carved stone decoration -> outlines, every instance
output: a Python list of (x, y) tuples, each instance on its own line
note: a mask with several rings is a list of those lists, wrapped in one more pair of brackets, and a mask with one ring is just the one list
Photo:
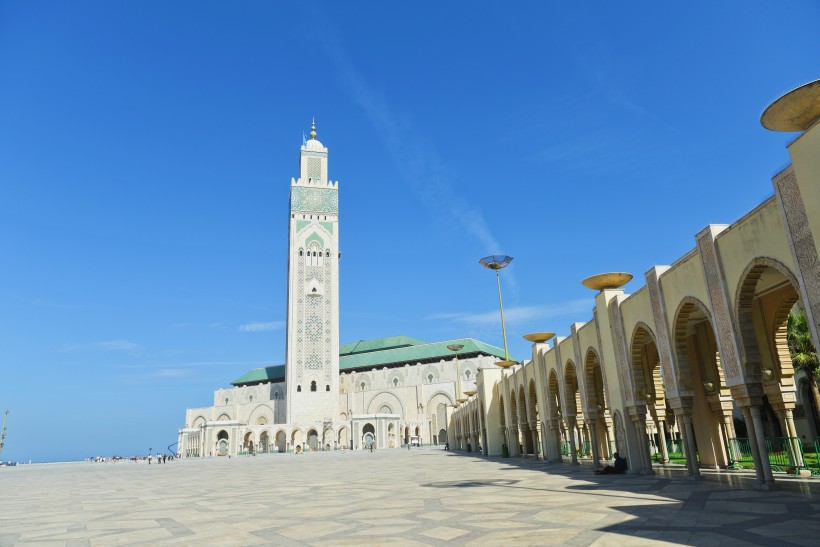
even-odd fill
[(792, 256), (797, 266), (797, 273), (800, 278), (799, 289), (803, 300), (807, 305), (805, 310), (810, 328), (816, 345), (820, 340), (820, 260), (808, 220), (806, 211), (793, 167), (789, 166), (786, 170), (777, 175), (773, 180), (779, 207), (784, 222)]
[(616, 343), (616, 358), (622, 381), (624, 394), (625, 404), (630, 405), (635, 405), (634, 394), (634, 382), (632, 377), (629, 359), (627, 354), (623, 322), (620, 308), (620, 304), (616, 296), (608, 304), (608, 309), (611, 333)]
[(740, 348), (735, 334), (727, 292), (723, 279), (723, 272), (718, 258), (715, 239), (714, 225), (711, 225), (696, 235), (697, 244), (707, 285), (712, 311), (715, 333), (723, 367), (728, 385), (734, 385), (742, 382), (740, 362), (742, 348)]
[(596, 328), (596, 333), (599, 351), (598, 357), (602, 376), (603, 388), (608, 404), (609, 402), (609, 390), (607, 381), (606, 370), (604, 359), (603, 348), (601, 338), (600, 323), (598, 322), (597, 307), (593, 311), (593, 318)]
[[(668, 396), (677, 396), (679, 389), (674, 371), (676, 367), (675, 359), (671, 347), (666, 311), (659, 277), (663, 272), (656, 266), (645, 273), (655, 328), (656, 339), (660, 360), (661, 369)], [(663, 267), (665, 271), (669, 267)]]

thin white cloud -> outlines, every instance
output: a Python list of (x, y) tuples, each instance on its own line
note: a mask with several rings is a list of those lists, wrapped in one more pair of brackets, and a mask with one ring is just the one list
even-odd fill
[(253, 322), (244, 324), (239, 326), (238, 329), (241, 332), (266, 332), (278, 330), (285, 326), (285, 321), (272, 321), (270, 322)]
[[(509, 325), (525, 323), (529, 321), (550, 319), (558, 317), (575, 315), (590, 311), (594, 304), (588, 299), (581, 299), (550, 306), (521, 306), (505, 308), (504, 312), (505, 322)], [(461, 312), (450, 312), (434, 314), (425, 318), (429, 320), (437, 320), (477, 327), (491, 326), (500, 324), (500, 314), (498, 310), (477, 313)]]
[[(314, 29), (317, 39), (323, 46), (335, 65), (339, 79), (351, 97), (364, 111), (385, 144), (394, 164), (410, 186), (415, 189), (423, 204), (436, 215), (454, 217), (460, 228), (472, 236), (485, 248), (488, 255), (501, 253), (503, 249), (487, 224), (481, 210), (464, 200), (464, 192), (458, 192), (446, 165), (442, 162), (435, 149), (425, 144), (425, 137), (415, 129), (411, 120), (396, 115), (383, 93), (379, 91), (365, 79), (345, 50), (336, 27), (319, 8), (314, 7)], [(507, 280), (514, 289), (515, 281), (511, 271)]]
[(88, 351), (108, 351), (131, 352), (137, 352), (145, 349), (142, 345), (125, 340), (112, 340), (99, 342), (83, 344), (70, 344), (62, 346), (58, 351), (65, 352)]

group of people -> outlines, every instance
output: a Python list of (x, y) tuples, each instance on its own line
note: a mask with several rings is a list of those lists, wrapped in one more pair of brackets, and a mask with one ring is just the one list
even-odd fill
[(135, 456), (128, 458), (124, 458), (120, 456), (104, 457), (98, 456), (86, 458), (86, 461), (93, 463), (103, 463), (114, 462), (114, 463), (125, 460), (137, 463), (143, 463), (147, 462), (150, 465), (154, 460), (157, 464), (166, 463), (170, 460), (173, 461), (181, 456), (178, 454), (150, 454), (146, 456)]

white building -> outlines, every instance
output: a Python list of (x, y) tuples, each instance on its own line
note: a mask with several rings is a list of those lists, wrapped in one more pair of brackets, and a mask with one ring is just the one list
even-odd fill
[(403, 335), (339, 345), (339, 238), (338, 183), (328, 180), (328, 150), (317, 140), (314, 124), (310, 139), (300, 149), (300, 178), (291, 180), (290, 201), (286, 364), (252, 370), (232, 382), (233, 388), (216, 390), (212, 407), (187, 409), (184, 429), (180, 429), (178, 451), (185, 456), (233, 455), (245, 452), (279, 452), (373, 447), (390, 449), (417, 439), (422, 444), (447, 442), (448, 407), (474, 389), (477, 370), (489, 367), (505, 353), (498, 348), (470, 339), (426, 343)]

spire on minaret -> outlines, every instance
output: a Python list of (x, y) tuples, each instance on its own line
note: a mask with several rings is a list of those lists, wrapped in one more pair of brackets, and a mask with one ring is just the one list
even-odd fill
[(315, 122), (315, 118), (313, 118), (312, 121), (312, 125), (310, 135), (312, 139), (315, 139), (317, 135), (316, 130)]

